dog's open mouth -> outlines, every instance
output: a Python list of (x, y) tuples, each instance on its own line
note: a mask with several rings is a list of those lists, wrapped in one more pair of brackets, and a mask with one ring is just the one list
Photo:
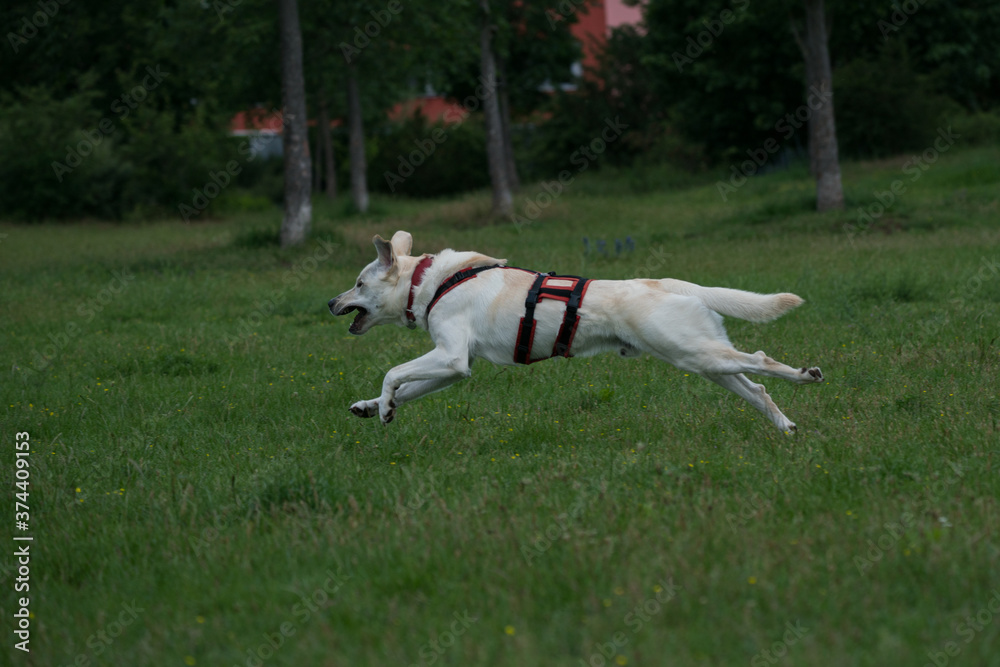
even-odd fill
[(358, 312), (349, 328), (349, 332), (356, 335), (360, 334), (364, 319), (367, 316), (368, 312), (365, 308), (354, 305), (350, 305), (343, 310), (337, 315), (345, 315), (354, 311)]

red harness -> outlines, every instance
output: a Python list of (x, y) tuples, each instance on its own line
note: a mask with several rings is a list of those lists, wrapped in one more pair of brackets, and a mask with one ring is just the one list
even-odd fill
[[(479, 267), (468, 267), (459, 271), (451, 276), (440, 285), (425, 310), (425, 319), (429, 314), (431, 310), (441, 297), (459, 284), (475, 277), (480, 272), (496, 268), (508, 268), (498, 265), (491, 265)], [(418, 264), (411, 279), (411, 283), (408, 297), (407, 308), (405, 312), (411, 328), (415, 325), (416, 317), (412, 309), (416, 288), (420, 279), (432, 263), (434, 258), (432, 255), (425, 255)]]
[(560, 276), (549, 274), (538, 274), (527, 296), (525, 303), (525, 315), (521, 320), (514, 353), (514, 362), (524, 364), (534, 363), (547, 358), (531, 359), (531, 353), (536, 325), (534, 318), (534, 310), (539, 300), (545, 298), (563, 301), (566, 305), (562, 324), (556, 338), (551, 357), (561, 356), (571, 357), (570, 350), (580, 319), (578, 312), (589, 284), (592, 280), (573, 276)]
[[(521, 319), (513, 356), (515, 363), (530, 364), (547, 358), (531, 359), (531, 352), (536, 326), (534, 311), (539, 300), (545, 298), (559, 300), (566, 304), (563, 321), (555, 341), (551, 357), (562, 356), (571, 357), (570, 350), (580, 319), (578, 312), (591, 280), (573, 276), (559, 276), (551, 274), (543, 274), (514, 267), (492, 265), (479, 267), (468, 267), (455, 273), (439, 286), (425, 311), (426, 318), (435, 304), (447, 293), (462, 283), (475, 277), (481, 272), (497, 268), (525, 271), (536, 276), (525, 301), (525, 315)], [(417, 319), (412, 309), (416, 288), (435, 257), (431, 255), (424, 255), (413, 272), (407, 302), (406, 317), (412, 327)]]
[[(433, 255), (424, 255), (419, 262), (412, 275), (406, 310), (406, 315), (407, 319), (410, 323), (414, 323), (416, 319), (412, 309), (416, 289), (426, 271), (432, 263), (434, 258)], [(430, 307), (426, 310), (429, 314)]]

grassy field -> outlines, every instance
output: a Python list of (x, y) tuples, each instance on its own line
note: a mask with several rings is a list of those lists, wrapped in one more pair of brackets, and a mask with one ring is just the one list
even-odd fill
[[(801, 169), (756, 178), (722, 201), (714, 181), (658, 170), (583, 174), (530, 225), (481, 224), (488, 195), (436, 202), (376, 201), (371, 216), (352, 216), (318, 202), (314, 239), (300, 250), (280, 250), (271, 243), (280, 212), (196, 224), (0, 226), (2, 358), (3, 497), (11, 533), (35, 537), (30, 544), (30, 655), (13, 648), (15, 556), (2, 557), (5, 664), (30, 665), (726, 665), (1000, 665), (1000, 310), (1000, 148), (949, 152), (913, 181), (901, 159), (844, 165), (848, 211), (819, 216), (811, 211), (814, 186)], [(353, 338), (325, 307), (374, 256), (371, 235), (411, 230), (417, 252), (474, 248), (525, 267), (611, 279), (652, 274), (759, 291), (794, 291), (807, 303), (771, 325), (726, 321), (734, 344), (796, 365), (821, 365), (826, 383), (805, 388), (765, 379), (773, 399), (800, 429), (786, 438), (731, 393), (652, 359), (590, 358), (503, 369), (477, 363), (470, 381), (401, 408), (390, 426), (350, 416), (349, 404), (378, 395), (384, 371), (431, 348), (427, 334), (392, 328)], [(15, 432), (30, 433), (30, 530), (15, 531)], [(865, 224), (856, 215), (897, 179), (906, 184), (889, 211)], [(609, 243), (628, 234), (637, 242), (633, 253), (585, 254), (582, 237)], [(544, 189), (530, 184), (518, 198), (520, 208)]]

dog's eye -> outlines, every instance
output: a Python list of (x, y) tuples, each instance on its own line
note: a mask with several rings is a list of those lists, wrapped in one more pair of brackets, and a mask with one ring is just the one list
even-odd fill
[(358, 280), (356, 286), (356, 288), (360, 288), (362, 287), (364, 283), (360, 280)]

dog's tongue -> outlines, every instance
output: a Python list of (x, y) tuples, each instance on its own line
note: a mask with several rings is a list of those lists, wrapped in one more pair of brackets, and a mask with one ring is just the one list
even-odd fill
[(349, 332), (355, 334), (359, 332), (361, 326), (361, 322), (366, 314), (366, 310), (358, 309), (357, 314), (351, 324), (349, 328)]

